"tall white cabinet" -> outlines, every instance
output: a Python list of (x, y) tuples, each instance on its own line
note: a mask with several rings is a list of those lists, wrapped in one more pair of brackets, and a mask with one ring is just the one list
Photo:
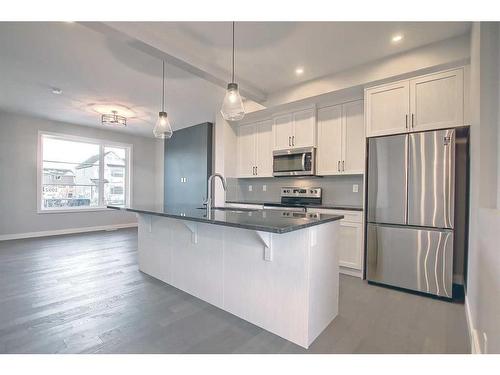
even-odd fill
[(411, 79), (365, 89), (366, 119), (366, 131), (368, 137), (455, 127), (464, 125), (464, 87), (463, 68), (422, 76)]
[(238, 177), (244, 178), (267, 177), (272, 177), (272, 123), (271, 119), (250, 124), (242, 125), (238, 126), (238, 156), (237, 169)]
[(317, 174), (322, 175), (355, 174), (364, 174), (365, 152), (365, 133), (364, 128), (363, 101), (356, 101), (338, 105), (318, 109), (318, 138), (317, 161)]

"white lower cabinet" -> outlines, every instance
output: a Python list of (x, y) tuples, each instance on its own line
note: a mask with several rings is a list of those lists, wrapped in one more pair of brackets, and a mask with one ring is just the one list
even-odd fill
[(363, 268), (363, 233), (362, 212), (358, 211), (319, 209), (307, 209), (308, 212), (338, 215), (342, 215), (345, 217), (340, 222), (338, 250), (340, 271), (342, 273), (360, 277), (362, 278)]

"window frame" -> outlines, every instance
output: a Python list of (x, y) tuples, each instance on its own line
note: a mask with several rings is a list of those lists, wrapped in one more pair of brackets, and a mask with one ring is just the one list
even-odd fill
[[(125, 205), (130, 205), (132, 202), (132, 173), (133, 145), (109, 140), (84, 137), (61, 133), (42, 131), (38, 131), (37, 164), (37, 214), (66, 213), (102, 211), (107, 210), (104, 200), (104, 151), (105, 147), (119, 147), (126, 149), (126, 159), (125, 200)], [(94, 207), (76, 208), (44, 209), (42, 205), (43, 171), (43, 138), (44, 136), (56, 139), (94, 144), (99, 145), (99, 178), (100, 182), (98, 187), (99, 205)]]

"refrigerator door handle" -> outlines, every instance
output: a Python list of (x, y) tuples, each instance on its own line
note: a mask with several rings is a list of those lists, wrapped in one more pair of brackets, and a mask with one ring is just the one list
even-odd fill
[(409, 160), (409, 137), (407, 134), (405, 137), (405, 156), (404, 154), (405, 160), (405, 183), (404, 192), (405, 196), (404, 211), (404, 223), (408, 225), (408, 194), (409, 188), (408, 184), (409, 178), (409, 170), (408, 166)]

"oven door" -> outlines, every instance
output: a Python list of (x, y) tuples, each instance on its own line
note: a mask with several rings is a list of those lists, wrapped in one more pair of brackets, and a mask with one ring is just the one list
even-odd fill
[(279, 177), (280, 176), (306, 176), (315, 174), (315, 148), (304, 148), (306, 149), (282, 150), (273, 152), (273, 176)]

